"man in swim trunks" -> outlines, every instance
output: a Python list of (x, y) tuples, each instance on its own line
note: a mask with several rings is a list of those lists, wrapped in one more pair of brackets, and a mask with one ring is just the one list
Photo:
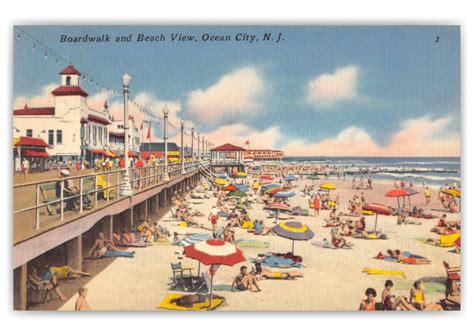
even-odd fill
[(248, 289), (253, 292), (257, 292), (261, 291), (257, 284), (256, 280), (254, 275), (248, 273), (247, 268), (246, 266), (242, 266), (240, 269), (240, 273), (235, 277), (232, 283), (231, 291), (235, 291), (233, 290), (236, 289), (240, 291), (244, 291)]

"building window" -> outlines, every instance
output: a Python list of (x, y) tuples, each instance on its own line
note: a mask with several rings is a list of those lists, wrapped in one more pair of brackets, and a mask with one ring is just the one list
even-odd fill
[(94, 145), (97, 144), (97, 129), (96, 125), (93, 125), (93, 130), (92, 128), (93, 134), (92, 136)]
[(29, 137), (33, 137), (33, 130), (31, 129), (27, 129), (26, 132), (26, 136)]
[(51, 146), (55, 145), (54, 144), (54, 130), (48, 130), (48, 144)]
[(68, 76), (66, 78), (66, 86), (70, 86), (71, 84), (71, 78), (72, 77)]
[(101, 126), (98, 126), (98, 135), (99, 143), (102, 143), (102, 134), (103, 130)]
[(62, 130), (56, 130), (56, 143), (58, 144), (62, 144)]

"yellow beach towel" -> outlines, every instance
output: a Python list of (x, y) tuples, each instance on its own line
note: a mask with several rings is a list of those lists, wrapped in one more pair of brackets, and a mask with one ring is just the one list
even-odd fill
[(187, 222), (182, 221), (178, 223), (178, 226), (181, 227), (188, 227), (188, 226)]
[(369, 210), (364, 210), (363, 209), (362, 214), (366, 216), (370, 216), (374, 215), (374, 212)]
[[(183, 294), (172, 293), (167, 295), (163, 300), (157, 307), (158, 308), (170, 310), (191, 311), (197, 311), (204, 310), (204, 311), (209, 309), (209, 300), (204, 303), (197, 303), (190, 307), (185, 307), (179, 306), (175, 303), (171, 303), (171, 300), (179, 298), (183, 296)], [(218, 298), (212, 298), (212, 304), (210, 310), (213, 310), (220, 306), (224, 301), (224, 299)]]
[(369, 275), (381, 275), (396, 276), (400, 276), (404, 278), (405, 278), (405, 272), (401, 271), (390, 270), (371, 268), (365, 268), (361, 271), (368, 274)]
[(447, 235), (444, 235), (440, 236), (440, 247), (452, 247), (454, 246), (454, 242), (460, 237), (460, 233), (458, 232), (456, 233), (451, 234)]

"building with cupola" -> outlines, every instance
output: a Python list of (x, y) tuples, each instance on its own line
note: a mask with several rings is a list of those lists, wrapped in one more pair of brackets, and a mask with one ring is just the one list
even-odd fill
[[(13, 111), (14, 118), (13, 122), (15, 138), (23, 137), (40, 138), (49, 146), (47, 151), (51, 158), (60, 162), (74, 161), (82, 159), (91, 162), (97, 157), (106, 156), (110, 153), (109, 130), (112, 126), (113, 120), (105, 103), (103, 111), (98, 111), (89, 107), (87, 103), (88, 93), (81, 88), (81, 73), (73, 65), (69, 65), (60, 72), (60, 85), (50, 93), (54, 98), (54, 106), (30, 107), (26, 101), (24, 107)], [(132, 132), (136, 129), (133, 124), (131, 128)], [(139, 143), (134, 147), (139, 148)]]

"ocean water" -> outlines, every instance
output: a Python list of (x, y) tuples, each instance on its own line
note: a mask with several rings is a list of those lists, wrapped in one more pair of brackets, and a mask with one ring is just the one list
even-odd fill
[[(348, 169), (348, 170), (372, 168), (379, 168), (393, 170), (399, 170), (395, 172), (372, 173), (371, 178), (375, 181), (392, 182), (397, 178), (406, 182), (412, 180), (415, 185), (421, 185), (424, 183), (431, 186), (444, 186), (445, 184), (452, 185), (457, 184), (459, 187), (461, 183), (461, 161), (460, 157), (318, 157), (285, 157), (284, 161), (288, 163), (301, 163), (322, 165), (337, 169)], [(433, 172), (432, 169), (441, 170), (448, 170), (451, 172)], [(414, 170), (414, 172), (402, 172), (402, 170)], [(346, 179), (351, 179), (354, 177), (348, 175)], [(364, 177), (367, 177), (365, 173)]]

